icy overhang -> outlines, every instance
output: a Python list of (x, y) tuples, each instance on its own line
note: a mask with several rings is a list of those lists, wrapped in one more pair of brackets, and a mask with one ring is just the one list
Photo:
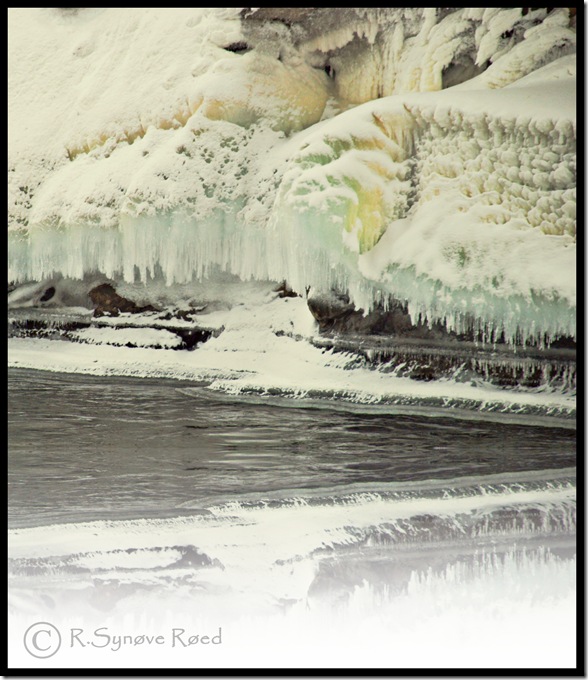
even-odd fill
[[(389, 293), (408, 301), (430, 319), (478, 311), (489, 323), (503, 319), (507, 305), (510, 326), (516, 330), (518, 304), (529, 306), (524, 328), (532, 335), (534, 319), (543, 330), (575, 328), (573, 266), (575, 222), (575, 126), (561, 88), (573, 58), (575, 36), (567, 9), (467, 8), (454, 11), (416, 8), (293, 8), (298, 20), (277, 15), (243, 19), (238, 10), (96, 8), (72, 14), (45, 8), (10, 9), (9, 176), (10, 276), (16, 281), (41, 280), (57, 273), (78, 279), (93, 271), (131, 281), (159, 276), (170, 283), (204, 279), (215, 267), (247, 279), (287, 279), (299, 289), (335, 285), (349, 292), (359, 306), (372, 305)], [(450, 72), (454, 83), (471, 76), (476, 68), (483, 72), (458, 88), (441, 93)], [(561, 60), (549, 77), (538, 69), (569, 53), (564, 72)], [(487, 307), (478, 303), (479, 290), (491, 293)], [(550, 319), (540, 317), (549, 306)], [(573, 92), (573, 78), (564, 88)]]

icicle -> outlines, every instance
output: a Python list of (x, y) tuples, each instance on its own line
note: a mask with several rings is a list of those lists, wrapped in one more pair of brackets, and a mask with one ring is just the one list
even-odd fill
[[(363, 9), (360, 23), (339, 26), (327, 35), (285, 45), (279, 61), (267, 45), (239, 56), (206, 39), (196, 73), (198, 84), (158, 109), (101, 124), (77, 127), (70, 137), (62, 129), (46, 160), (34, 145), (17, 144), (9, 175), (10, 196), (9, 277), (13, 282), (39, 280), (59, 274), (77, 279), (94, 270), (129, 282), (150, 280), (160, 273), (169, 285), (203, 279), (217, 268), (245, 279), (285, 279), (297, 290), (338, 288), (367, 312), (388, 296), (407, 301), (411, 316), (429, 324), (442, 321), (455, 334), (475, 333), (486, 343), (547, 345), (559, 336), (575, 337), (575, 262), (576, 198), (575, 123), (567, 105), (574, 81), (567, 76), (570, 60), (503, 90), (489, 89), (518, 81), (529, 71), (574, 48), (575, 34), (558, 9), (533, 29), (539, 15), (514, 9), (458, 10)], [(462, 55), (494, 63), (475, 80), (479, 91), (455, 88), (451, 92), (395, 96), (368, 103), (301, 131), (322, 116), (327, 96), (338, 97), (341, 106), (394, 92), (439, 89), (443, 68)], [(328, 57), (335, 76), (329, 79), (316, 52)], [(520, 112), (522, 93), (530, 103)]]

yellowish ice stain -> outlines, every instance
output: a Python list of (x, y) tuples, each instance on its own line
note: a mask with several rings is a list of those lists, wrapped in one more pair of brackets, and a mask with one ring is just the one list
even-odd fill
[(104, 133), (79, 145), (74, 145), (67, 147), (67, 153), (69, 160), (73, 161), (78, 155), (89, 153), (95, 149), (104, 145), (108, 142), (114, 141), (117, 144), (124, 143), (133, 144), (136, 140), (144, 137), (150, 127), (164, 130), (173, 129), (186, 126), (189, 120), (202, 104), (203, 99), (201, 96), (192, 102), (187, 101), (176, 111), (172, 117), (162, 117), (153, 124), (145, 127), (140, 123), (115, 135)]
[[(311, 68), (309, 73), (303, 69), (288, 66), (262, 54), (250, 54), (238, 60), (237, 72), (232, 61), (219, 62), (217, 71), (210, 71), (206, 90), (198, 92), (183, 101), (171, 115), (130, 125), (117, 134), (110, 132), (97, 135), (80, 143), (67, 146), (68, 157), (73, 160), (82, 153), (87, 153), (109, 142), (118, 144), (126, 142), (130, 144), (145, 136), (149, 128), (168, 130), (186, 126), (191, 117), (198, 111), (209, 120), (220, 120), (246, 127), (252, 125), (270, 112), (268, 119), (272, 128), (289, 134), (319, 121), (328, 98), (327, 77), (324, 73), (321, 78)], [(240, 83), (236, 90), (227, 88), (226, 84), (232, 78)]]
[(352, 233), (357, 230), (357, 236), (360, 254), (368, 251), (378, 242), (385, 230), (385, 221), (383, 211), (383, 198), (382, 191), (378, 188), (366, 189), (358, 185), (354, 187), (358, 198), (357, 203), (351, 203), (347, 212), (344, 226), (347, 232)]
[[(380, 186), (366, 186), (355, 180), (351, 180), (347, 183), (354, 191), (357, 197), (357, 201), (349, 201), (345, 218), (344, 227), (347, 232), (356, 236), (360, 255), (374, 247), (386, 230), (388, 206), (386, 205), (384, 193)], [(402, 163), (412, 152), (412, 137), (413, 118), (406, 109), (405, 112), (392, 114), (372, 113), (373, 122), (384, 136), (362, 137), (351, 136), (351, 144), (342, 144), (343, 152), (350, 149), (366, 151), (375, 150), (384, 151), (394, 163)], [(378, 161), (376, 156), (362, 161), (376, 177), (382, 178), (384, 184), (395, 179), (405, 179), (398, 176), (395, 168)]]

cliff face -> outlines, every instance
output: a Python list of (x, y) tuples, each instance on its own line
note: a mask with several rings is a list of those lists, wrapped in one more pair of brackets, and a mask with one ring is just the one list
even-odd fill
[(31, 287), (11, 292), (10, 305), (56, 306), (70, 288), (85, 297), (96, 285), (113, 285), (132, 301), (135, 293), (122, 288), (142, 283), (139, 307), (161, 308), (156, 299), (165, 286), (168, 304), (195, 297), (185, 290), (221, 278), (287, 283), (291, 289), (314, 300), (345, 299), (350, 312), (340, 316), (331, 303), (312, 307), (324, 333), (408, 334), (422, 342), (439, 338), (542, 348), (575, 339), (576, 128), (575, 123), (575, 15), (566, 8), (355, 8), (133, 9), (10, 9), (9, 281)]
[[(10, 11), (9, 154), (9, 227), (16, 229), (65, 227), (77, 223), (117, 226), (124, 215), (191, 207), (197, 216), (209, 214), (219, 205), (197, 189), (198, 179), (219, 192), (212, 174), (220, 172), (232, 195), (233, 174), (251, 169), (233, 166), (227, 156), (232, 140), (250, 155), (278, 150), (277, 138), (252, 136), (260, 128), (290, 135), (358, 104), (391, 95), (438, 90), (467, 81), (484, 90), (505, 87), (563, 55), (575, 53), (575, 30), (570, 27), (569, 10), (480, 9), (362, 8), (263, 8), (254, 10), (189, 10), (17, 9)], [(206, 178), (189, 161), (194, 154), (212, 163)], [(214, 135), (225, 137), (223, 165), (215, 169), (213, 157), (222, 152), (214, 142)], [(126, 148), (142, 141), (140, 152)]]

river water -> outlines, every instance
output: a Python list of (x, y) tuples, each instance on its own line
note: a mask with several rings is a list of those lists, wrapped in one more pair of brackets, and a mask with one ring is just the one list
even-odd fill
[[(296, 655), (285, 639), (324, 640), (315, 650), (317, 663), (331, 665), (333, 649), (339, 650), (336, 664), (364, 664), (366, 645), (373, 646), (369, 662), (420, 667), (425, 662), (413, 651), (423, 635), (436, 650), (426, 665), (469, 665), (474, 653), (482, 665), (572, 665), (574, 652), (575, 494), (576, 437), (569, 424), (540, 426), (504, 419), (467, 419), (381, 407), (357, 407), (328, 402), (222, 395), (202, 385), (170, 380), (88, 376), (11, 368), (8, 375), (8, 489), (10, 608), (16, 634), (38, 617), (68, 626), (72, 616), (113, 626), (137, 616), (153, 629), (159, 619), (177, 615), (214, 631), (223, 628), (223, 645), (239, 640), (240, 657), (205, 656), (210, 667), (271, 665), (272, 656), (251, 645), (252, 635), (278, 635), (271, 645), (291, 667), (305, 667), (305, 655)], [(462, 645), (474, 626), (492, 642), (493, 657), (477, 636), (465, 654)], [(72, 642), (69, 656), (52, 657), (52, 663), (76, 664), (85, 647)], [(128, 664), (153, 663), (154, 657), (128, 649)], [(516, 650), (507, 644), (509, 630), (526, 630)], [(392, 659), (381, 642), (394, 633), (398, 642)], [(168, 656), (162, 667), (186, 662)], [(558, 643), (541, 649), (542, 637)], [(370, 631), (357, 640), (358, 627)]]

